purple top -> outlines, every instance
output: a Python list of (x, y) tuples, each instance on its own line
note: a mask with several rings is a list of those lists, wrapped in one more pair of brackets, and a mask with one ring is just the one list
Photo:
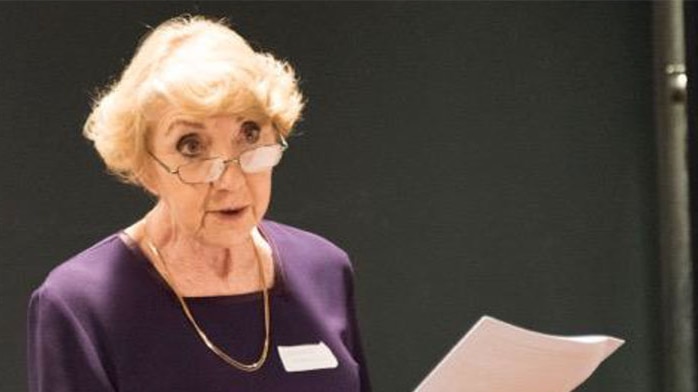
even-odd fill
[[(29, 388), (30, 392), (61, 391), (79, 392), (128, 391), (166, 392), (295, 391), (370, 391), (356, 318), (353, 294), (353, 274), (347, 254), (328, 241), (316, 235), (278, 223), (263, 221), (259, 229), (272, 247), (276, 271), (276, 280), (270, 292), (271, 310), (271, 346), (266, 363), (256, 372), (246, 373), (229, 366), (206, 347), (186, 318), (174, 294), (138, 247), (124, 242), (123, 235), (113, 234), (54, 269), (31, 297), (28, 316), (28, 344)], [(242, 295), (186, 298), (187, 302), (200, 325), (212, 341), (237, 360), (248, 363), (257, 359), (264, 339), (261, 292)], [(324, 342), (339, 363), (335, 368), (294, 372), (286, 372), (276, 347), (315, 344)]]

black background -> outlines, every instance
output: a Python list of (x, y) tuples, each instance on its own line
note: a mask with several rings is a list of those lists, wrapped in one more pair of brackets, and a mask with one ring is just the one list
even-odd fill
[(94, 90), (113, 79), (127, 63), (146, 27), (185, 12), (229, 17), (234, 27), (257, 48), (274, 52), (297, 67), (309, 104), (290, 148), (276, 174), (270, 218), (323, 234), (348, 251), (355, 263), (360, 320), (374, 385), (377, 391), (410, 391), (483, 313), (551, 334), (607, 333), (629, 340), (580, 390), (585, 391), (659, 391), (659, 330), (655, 150), (652, 101), (651, 2), (446, 2), (323, 3), (125, 2), (121, 3), (0, 3), (0, 115), (2, 131), (0, 178), (0, 251), (2, 318), (0, 322), (0, 391), (25, 391), (25, 310), (28, 296), (53, 266), (107, 235), (130, 224), (147, 211), (152, 202), (142, 191), (119, 183), (105, 174), (103, 164), (80, 133)]

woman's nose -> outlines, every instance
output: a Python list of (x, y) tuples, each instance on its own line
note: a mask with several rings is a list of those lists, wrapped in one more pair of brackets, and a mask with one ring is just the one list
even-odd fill
[(224, 188), (233, 190), (241, 187), (246, 183), (245, 175), (240, 166), (238, 158), (232, 158), (222, 162), (221, 172), (217, 179), (212, 182), (217, 188)]

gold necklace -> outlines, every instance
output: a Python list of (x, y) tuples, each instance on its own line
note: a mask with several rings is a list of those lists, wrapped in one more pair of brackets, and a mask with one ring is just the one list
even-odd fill
[(260, 356), (255, 362), (248, 364), (237, 361), (228, 355), (211, 341), (196, 321), (188, 306), (171, 278), (171, 274), (164, 259), (155, 245), (146, 237), (147, 245), (163, 267), (163, 278), (176, 295), (184, 313), (202, 341), (210, 350), (229, 365), (242, 371), (249, 372), (253, 372), (259, 370), (264, 363), (267, 357), (270, 344), (270, 311), (269, 298), (263, 271), (262, 263), (256, 246), (253, 246), (258, 263), (260, 279), (262, 285), (264, 308), (264, 316), (265, 338)]

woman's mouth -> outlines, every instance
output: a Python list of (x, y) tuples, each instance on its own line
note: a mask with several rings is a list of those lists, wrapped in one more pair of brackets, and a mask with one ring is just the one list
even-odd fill
[(215, 210), (211, 212), (216, 218), (227, 221), (237, 220), (244, 215), (248, 208), (247, 206), (244, 207), (223, 209), (219, 210)]

